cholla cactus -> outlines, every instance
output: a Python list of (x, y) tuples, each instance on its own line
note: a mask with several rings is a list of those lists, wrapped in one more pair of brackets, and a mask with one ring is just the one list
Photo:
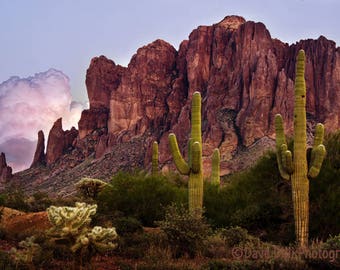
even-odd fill
[(52, 235), (56, 234), (60, 237), (76, 236), (82, 233), (83, 230), (89, 225), (91, 221), (91, 217), (96, 213), (97, 205), (89, 205), (85, 203), (81, 203), (77, 202), (75, 207), (60, 207), (52, 206), (47, 209), (48, 217), (50, 222), (52, 223), (53, 227), (50, 232)]
[(50, 229), (49, 234), (56, 244), (61, 243), (68, 245), (71, 251), (77, 255), (82, 254), (84, 250), (90, 250), (98, 252), (103, 252), (112, 249), (116, 247), (115, 241), (117, 237), (117, 234), (115, 228), (104, 228), (97, 226), (93, 228), (88, 227), (91, 221), (91, 217), (96, 213), (97, 205), (89, 205), (85, 203), (76, 203), (76, 207), (60, 207), (52, 206), (47, 209), (49, 219), (53, 226), (54, 227)]
[(14, 261), (19, 265), (24, 265), (28, 266), (29, 269), (34, 269), (33, 262), (34, 258), (40, 255), (42, 250), (39, 244), (35, 243), (35, 238), (36, 237), (32, 236), (31, 237), (27, 237), (25, 240), (20, 242), (19, 245), (19, 249), (13, 248), (9, 251)]
[(117, 238), (117, 234), (115, 228), (103, 228), (99, 226), (95, 226), (92, 230), (88, 235), (88, 237), (90, 241), (96, 249), (99, 252), (103, 252), (116, 248), (117, 244), (112, 241)]
[(107, 183), (99, 179), (89, 178), (83, 178), (78, 182), (77, 182), (75, 186), (77, 187), (77, 189), (81, 192), (84, 197), (86, 197), (95, 199), (100, 191), (106, 186), (108, 185)]

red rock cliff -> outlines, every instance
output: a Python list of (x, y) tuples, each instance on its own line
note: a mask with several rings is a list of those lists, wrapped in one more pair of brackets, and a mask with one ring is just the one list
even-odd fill
[[(108, 109), (108, 131), (111, 139), (101, 143), (100, 152), (106, 152), (102, 149), (144, 134), (148, 139), (144, 151), (148, 152), (147, 146), (154, 139), (160, 140), (160, 157), (162, 164), (170, 159), (167, 146), (167, 136), (170, 130), (176, 132), (180, 143), (185, 151), (185, 143), (189, 135), (190, 117), (190, 97), (194, 91), (201, 91), (203, 98), (203, 129), (204, 155), (209, 156), (215, 146), (220, 148), (223, 159), (230, 159), (238, 147), (248, 147), (258, 140), (266, 136), (273, 137), (273, 119), (275, 114), (279, 112), (283, 115), (288, 128), (292, 128), (293, 98), (293, 85), (295, 58), (299, 49), (305, 49), (307, 58), (306, 75), (308, 92), (307, 103), (308, 118), (313, 121), (320, 121), (325, 123), (328, 132), (339, 128), (340, 100), (340, 51), (334, 42), (322, 37), (316, 40), (303, 40), (293, 45), (289, 45), (271, 37), (264, 24), (247, 21), (237, 16), (229, 16), (213, 26), (200, 26), (191, 33), (188, 40), (183, 41), (178, 51), (165, 41), (157, 40), (150, 44), (139, 49), (126, 69), (116, 66), (113, 62), (102, 57), (92, 60), (87, 75), (87, 84), (91, 106)], [(86, 119), (91, 119), (87, 125), (93, 124), (89, 130), (105, 126), (106, 118), (99, 112), (91, 117), (83, 115), (81, 123)], [(80, 135), (90, 132), (80, 124)]]

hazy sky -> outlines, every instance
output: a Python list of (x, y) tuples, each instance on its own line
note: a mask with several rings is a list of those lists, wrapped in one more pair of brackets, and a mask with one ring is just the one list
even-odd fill
[(126, 0), (119, 1), (109, 0), (0, 0), (0, 152), (5, 151), (8, 163), (17, 171), (27, 167), (32, 161), (38, 129), (44, 130), (46, 139), (50, 128), (55, 120), (62, 116), (64, 129), (77, 124), (83, 105), (72, 101), (87, 102), (87, 95), (85, 85), (86, 70), (92, 57), (104, 55), (125, 67), (138, 48), (160, 38), (170, 43), (177, 49), (182, 40), (187, 39), (192, 30), (201, 25), (211, 25), (220, 21), (227, 15), (239, 15), (248, 20), (264, 23), (273, 37), (289, 43), (294, 43), (300, 39), (317, 38), (322, 35), (340, 45), (340, 0), (206, 0), (140, 0), (136, 1)]
[(53, 68), (63, 71), (70, 79), (71, 91), (74, 99), (81, 101), (87, 100), (85, 85), (85, 74), (91, 58), (102, 54), (122, 65), (127, 65), (131, 57), (138, 48), (160, 38), (169, 42), (177, 49), (180, 42), (188, 37), (191, 31), (199, 25), (210, 25), (221, 20), (227, 15), (242, 15), (246, 20), (261, 21), (266, 25), (272, 36), (288, 43), (293, 43), (301, 39), (316, 38), (322, 34), (340, 44), (340, 0), (209, 0), (205, 1), (197, 0), (140, 0), (136, 1), (126, 0), (119, 1), (109, 0), (0, 0), (0, 83), (14, 75), (25, 77)]

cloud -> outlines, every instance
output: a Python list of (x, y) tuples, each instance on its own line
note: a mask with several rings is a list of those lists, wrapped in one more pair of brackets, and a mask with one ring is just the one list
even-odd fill
[[(80, 118), (81, 112), (84, 108), (84, 105), (76, 102), (72, 102), (72, 98), (70, 90), (69, 78), (60, 71), (53, 69), (49, 69), (48, 71), (39, 73), (27, 78), (12, 77), (8, 80), (0, 84), (0, 152), (6, 152), (7, 163), (12, 165), (14, 172), (29, 167), (33, 158), (35, 147), (33, 148), (28, 146), (36, 143), (38, 130), (43, 130), (45, 135), (45, 140), (47, 140), (49, 130), (57, 119), (63, 117), (63, 130), (68, 129), (73, 126), (77, 127), (77, 123)], [(28, 147), (27, 151), (23, 151), (23, 147)]]
[(36, 147), (36, 142), (23, 138), (12, 138), (0, 145), (1, 152), (2, 152), (6, 153), (6, 157), (7, 165), (12, 167), (16, 171), (20, 171), (26, 169), (32, 163), (33, 157), (34, 152)]

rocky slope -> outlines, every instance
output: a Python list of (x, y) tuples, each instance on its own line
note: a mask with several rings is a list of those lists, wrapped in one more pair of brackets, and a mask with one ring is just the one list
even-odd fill
[(159, 141), (160, 162), (164, 170), (172, 163), (168, 147), (167, 137), (170, 132), (175, 132), (184, 153), (190, 130), (190, 98), (194, 91), (201, 91), (203, 99), (203, 148), (204, 162), (207, 168), (214, 147), (219, 147), (222, 159), (222, 172), (226, 174), (249, 165), (255, 158), (271, 145), (274, 134), (273, 120), (276, 113), (281, 113), (284, 117), (287, 129), (292, 131), (293, 97), (293, 81), (295, 70), (295, 58), (299, 49), (305, 49), (307, 58), (306, 69), (308, 128), (311, 133), (315, 122), (323, 122), (328, 133), (339, 128), (340, 102), (340, 50), (334, 42), (322, 36), (316, 40), (302, 40), (292, 45), (273, 39), (264, 24), (247, 21), (237, 16), (228, 16), (218, 23), (211, 26), (200, 26), (189, 35), (189, 39), (182, 42), (178, 50), (163, 40), (157, 40), (139, 49), (127, 67), (122, 67), (103, 56), (93, 58), (87, 71), (86, 83), (90, 104), (90, 109), (83, 111), (78, 127), (79, 133), (75, 129), (65, 132), (61, 129), (61, 120), (57, 121), (50, 132), (46, 156), (47, 167), (42, 165), (27, 171), (16, 174), (15, 178), (23, 184), (34, 182), (34, 188), (49, 187), (51, 192), (69, 192), (73, 188), (65, 188), (82, 176), (94, 176), (108, 179), (113, 172), (123, 168), (148, 167), (150, 163), (151, 144), (155, 140)]

